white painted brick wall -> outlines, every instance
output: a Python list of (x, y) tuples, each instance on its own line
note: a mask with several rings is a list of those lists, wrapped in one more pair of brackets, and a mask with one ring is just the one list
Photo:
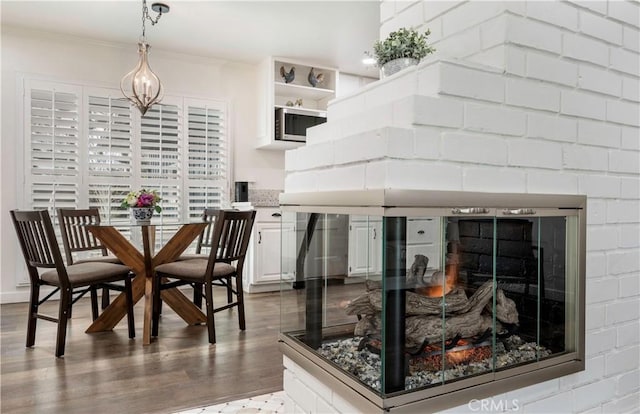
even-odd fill
[(563, 164), (565, 168), (572, 169), (592, 171), (599, 171), (603, 172), (608, 170), (608, 153), (601, 148), (597, 147), (593, 147), (573, 145), (565, 145), (563, 149)]
[(579, 34), (567, 33), (563, 33), (562, 38), (562, 55), (570, 58), (595, 64), (603, 67), (607, 67), (609, 63), (609, 49), (606, 43), (599, 40), (589, 38), (582, 36)]
[[(636, 300), (630, 299), (625, 301), (619, 300), (614, 303), (611, 303), (606, 306), (606, 324), (609, 326), (616, 324), (633, 321), (637, 321), (639, 316), (638, 305), (638, 301)], [(612, 346), (609, 351), (615, 348)]]
[(640, 151), (640, 128), (623, 126), (622, 128), (622, 132), (621, 149), (627, 149)]
[(549, 140), (553, 140), (571, 142), (575, 142), (577, 138), (577, 120), (572, 118), (562, 117), (555, 115), (549, 115), (541, 113), (530, 113), (528, 116), (527, 135), (531, 138), (543, 138)]
[(463, 186), (463, 191), (494, 192), (505, 192), (522, 193), (526, 191), (526, 172), (504, 168), (497, 169), (495, 168), (469, 167), (464, 169)]
[(640, 84), (639, 80), (631, 77), (624, 76), (622, 79), (622, 98), (636, 102), (640, 101)]
[(606, 116), (606, 100), (603, 96), (577, 91), (562, 91), (561, 96), (562, 103), (561, 106), (561, 112), (564, 114), (593, 119), (604, 120)]
[(608, 198), (616, 198), (620, 197), (620, 178), (613, 176), (591, 175), (581, 175), (579, 178), (579, 194), (591, 194), (595, 197)]
[[(586, 303), (588, 307), (592, 304), (611, 301), (617, 298), (618, 294), (618, 286), (617, 279), (611, 279), (593, 280), (587, 280), (586, 299), (587, 297)], [(590, 250), (596, 250), (595, 248)]]
[(448, 95), (453, 95), (467, 97), (479, 100), (485, 100), (499, 103), (504, 101), (504, 79), (500, 74), (477, 70), (458, 65), (442, 65), (440, 76), (440, 93)]
[(607, 100), (606, 105), (606, 119), (609, 121), (615, 122), (632, 126), (640, 126), (640, 112), (638, 112), (639, 107), (637, 103), (628, 102), (620, 100)]
[(580, 27), (580, 31), (585, 34), (605, 41), (613, 44), (622, 45), (622, 39), (623, 27), (617, 22), (612, 21), (589, 11), (581, 10), (579, 15)]
[(621, 140), (621, 127), (613, 124), (583, 119), (578, 120), (578, 142), (582, 144), (608, 147), (613, 148), (619, 148)]
[(526, 9), (527, 17), (542, 21), (543, 22), (550, 23), (556, 26), (565, 28), (574, 32), (578, 30), (578, 16), (579, 10), (568, 4), (561, 2), (526, 2)]
[(576, 86), (578, 69), (578, 64), (574, 62), (562, 59), (557, 56), (553, 56), (535, 52), (528, 52), (526, 62), (526, 76), (534, 79), (538, 79), (563, 84), (569, 86)]
[(620, 396), (635, 392), (636, 394), (640, 388), (640, 370), (635, 370), (628, 373), (622, 375), (618, 377), (618, 383), (616, 395)]
[(640, 70), (640, 63), (638, 60), (638, 54), (627, 50), (617, 48), (615, 49), (611, 49), (610, 54), (610, 64), (613, 69), (630, 74), (631, 75), (637, 76)]
[[(586, 310), (586, 324), (587, 334), (590, 335), (591, 331), (602, 328), (605, 323), (605, 306), (607, 306), (603, 304), (601, 305), (590, 305)], [(567, 377), (572, 378), (573, 376)]]
[[(523, 412), (640, 412), (639, 394), (640, 314), (640, 63), (639, 3), (635, 1), (501, 2), (483, 3), (382, 0), (381, 6), (382, 32), (411, 23), (431, 30), (438, 52), (420, 67), (367, 86), (361, 91), (333, 102), (329, 110), (334, 121), (310, 131), (310, 147), (331, 141), (335, 144), (333, 161), (319, 147), (327, 165), (306, 155), (287, 155), (286, 191), (385, 188), (579, 194), (587, 194), (587, 244), (586, 371), (495, 397), (520, 399)], [(357, 411), (334, 393), (330, 398), (326, 394), (312, 398), (314, 410)], [(387, 127), (401, 127), (397, 135), (381, 133)], [(469, 412), (465, 404), (448, 412)]]
[(524, 135), (526, 128), (526, 115), (524, 112), (493, 105), (486, 105), (471, 103), (466, 103), (464, 111), (464, 127), (468, 130), (483, 132), (509, 135), (520, 136)]
[(579, 387), (573, 390), (573, 402), (574, 400), (573, 412), (579, 412), (611, 400), (615, 394), (616, 384), (615, 379), (607, 379), (605, 380)]
[(397, 126), (416, 124), (432, 126), (440, 126), (445, 127), (458, 128), (463, 126), (463, 103), (452, 99), (436, 98), (420, 96), (416, 96), (404, 99), (394, 104), (393, 111), (393, 116)]
[(627, 346), (637, 344), (640, 342), (640, 325), (636, 323), (620, 324), (617, 329), (617, 347), (621, 348)]
[(530, 193), (539, 194), (581, 194), (578, 190), (578, 176), (571, 173), (558, 174), (557, 172), (552, 172), (535, 170), (531, 170), (526, 173), (527, 184), (526, 191)]
[(548, 142), (525, 139), (511, 139), (508, 143), (508, 153), (509, 165), (513, 166), (532, 167), (557, 170), (562, 168), (562, 144), (554, 142)]
[(623, 78), (617, 73), (606, 70), (602, 68), (596, 67), (586, 64), (580, 64), (578, 74), (579, 72), (578, 82), (581, 89), (602, 93), (618, 97), (621, 95)]
[(638, 367), (640, 364), (640, 347), (636, 346), (632, 346), (620, 351), (616, 350), (606, 355), (605, 368), (605, 376), (611, 376), (622, 373), (629, 370), (629, 367)]
[(504, 139), (485, 135), (475, 134), (444, 133), (442, 144), (442, 158), (449, 160), (482, 164), (506, 165), (507, 161), (507, 144)]
[[(523, 107), (529, 109), (539, 109), (557, 112), (560, 107), (560, 92), (557, 88), (541, 82), (522, 79), (509, 78), (506, 82), (506, 97), (505, 102), (511, 105)], [(604, 119), (604, 100), (602, 103), (602, 119)]]
[(507, 32), (506, 36), (509, 41), (517, 44), (558, 54), (562, 52), (562, 31), (552, 26), (533, 20), (515, 16), (509, 16), (507, 27)]
[(613, 19), (626, 23), (630, 24), (637, 27), (640, 25), (640, 9), (638, 2), (630, 1), (616, 1), (608, 3), (608, 16)]
[(625, 48), (636, 52), (640, 51), (640, 33), (637, 29), (625, 26), (623, 32), (623, 42)]

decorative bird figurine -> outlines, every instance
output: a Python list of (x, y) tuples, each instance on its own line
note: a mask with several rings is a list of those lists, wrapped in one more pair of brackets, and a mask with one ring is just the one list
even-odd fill
[(314, 87), (315, 87), (319, 84), (321, 84), (324, 80), (324, 74), (320, 73), (316, 75), (314, 71), (314, 68), (312, 67), (308, 75), (308, 80), (310, 84)]
[(280, 74), (283, 79), (287, 84), (292, 82), (295, 78), (295, 67), (292, 66), (288, 73), (287, 71), (286, 73), (284, 66), (281, 66), (280, 70)]

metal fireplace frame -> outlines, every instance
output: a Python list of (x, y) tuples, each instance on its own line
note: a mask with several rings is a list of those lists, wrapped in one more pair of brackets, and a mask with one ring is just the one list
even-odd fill
[[(581, 195), (486, 193), (475, 192), (379, 189), (375, 190), (319, 192), (307, 193), (286, 193), (279, 195), (282, 212), (371, 215), (383, 217), (388, 226), (401, 228), (403, 223), (395, 223), (394, 219), (401, 217), (468, 215), (475, 217), (486, 217), (577, 216), (577, 252), (577, 276), (576, 285), (570, 288), (575, 291), (575, 303), (573, 310), (576, 320), (566, 328), (575, 330), (575, 351), (495, 372), (490, 372), (448, 383), (435, 387), (408, 392), (403, 390), (380, 395), (363, 384), (357, 379), (315, 353), (307, 345), (284, 333), (279, 334), (282, 353), (363, 412), (387, 411), (396, 413), (433, 412), (468, 403), (472, 399), (486, 398), (584, 370), (585, 366), (585, 306), (586, 228), (587, 198)], [(396, 306), (389, 306), (392, 313), (405, 308), (400, 294), (390, 299), (396, 302)], [(399, 353), (392, 350), (390, 354), (384, 354), (392, 361), (398, 358)], [(393, 268), (387, 265), (384, 273), (393, 272)], [(396, 342), (404, 344), (404, 336), (401, 332), (402, 341), (395, 337)], [(329, 327), (324, 330), (339, 329), (341, 327)], [(399, 334), (394, 331), (391, 336)]]

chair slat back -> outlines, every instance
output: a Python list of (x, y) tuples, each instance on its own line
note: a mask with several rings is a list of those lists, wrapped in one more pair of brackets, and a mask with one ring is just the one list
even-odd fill
[(100, 224), (100, 216), (98, 208), (80, 209), (68, 209), (58, 208), (58, 220), (60, 224), (62, 237), (66, 258), (69, 265), (74, 263), (73, 253), (85, 251), (100, 250), (103, 256), (107, 256), (107, 250), (97, 238), (87, 229), (86, 225), (93, 224)]
[(23, 254), (31, 276), (36, 268), (57, 268), (59, 277), (62, 284), (68, 281), (66, 271), (63, 264), (61, 255), (51, 220), (47, 210), (25, 211), (11, 210), (11, 215), (18, 237)]
[(217, 216), (214, 228), (214, 234), (211, 242), (218, 246), (216, 254), (210, 254), (209, 262), (207, 272), (212, 272), (216, 261), (229, 263), (237, 261), (236, 270), (241, 272), (249, 242), (256, 212), (255, 210), (249, 211), (237, 211), (221, 210)]
[(210, 223), (203, 231), (198, 238), (196, 249), (196, 254), (201, 254), (203, 248), (211, 248), (212, 244), (212, 238), (214, 233), (215, 223), (216, 218), (220, 210), (213, 208), (206, 208), (203, 212), (202, 216), (202, 220)]

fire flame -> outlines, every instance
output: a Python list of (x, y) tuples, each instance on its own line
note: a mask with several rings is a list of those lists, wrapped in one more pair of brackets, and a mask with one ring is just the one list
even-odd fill
[[(464, 349), (466, 350), (450, 351), (446, 353), (446, 357), (449, 363), (455, 365), (469, 361), (472, 357), (474, 353), (474, 349)], [(461, 346), (469, 344), (469, 342), (463, 339), (458, 341), (458, 345)]]
[(432, 286), (424, 287), (417, 290), (417, 292), (429, 297), (442, 297), (451, 291), (457, 285), (457, 275), (458, 273), (456, 264), (455, 264), (445, 266), (445, 273), (446, 275), (443, 281), (443, 276), (441, 271), (435, 272), (431, 278)]

